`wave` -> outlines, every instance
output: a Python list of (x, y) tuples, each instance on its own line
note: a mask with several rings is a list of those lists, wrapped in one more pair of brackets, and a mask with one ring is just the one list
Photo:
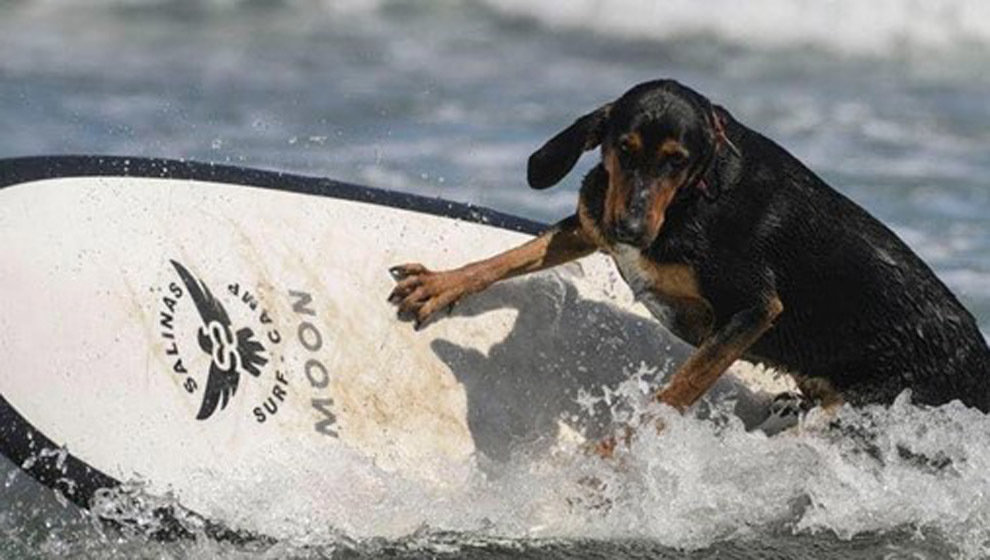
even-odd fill
[(483, 0), (486, 5), (502, 14), (532, 20), (552, 28), (589, 30), (603, 35), (662, 41), (687, 37), (713, 37), (724, 42), (741, 45), (772, 48), (793, 47), (817, 47), (845, 54), (896, 55), (912, 49), (945, 50), (975, 44), (990, 46), (990, 3), (980, 0), (877, 0), (869, 3), (856, 0), (835, 0), (827, 2), (812, 0), (755, 0), (748, 2), (729, 0), (713, 0), (701, 3), (688, 0), (670, 0), (660, 3), (649, 0), (561, 0), (549, 2), (532, 2), (528, 0)]
[[(754, 48), (818, 48), (842, 54), (877, 56), (896, 56), (918, 52), (956, 50), (977, 46), (990, 49), (990, 3), (983, 0), (877, 0), (870, 2), (855, 0), (754, 0), (747, 2), (720, 0), (697, 2), (690, 0), (670, 0), (660, 3), (649, 0), (551, 0), (540, 2), (525, 0), (466, 0), (456, 3), (445, 0), (427, 0), (416, 5), (418, 11), (448, 11), (453, 7), (482, 6), (497, 17), (528, 21), (552, 30), (583, 30), (607, 37), (655, 41), (668, 41), (687, 38), (709, 38), (721, 43)], [(26, 3), (43, 9), (56, 10), (70, 7), (115, 9), (170, 8), (228, 12), (257, 9), (261, 7), (327, 14), (337, 17), (386, 17), (393, 8), (410, 6), (399, 0), (151, 0), (38, 0)]]

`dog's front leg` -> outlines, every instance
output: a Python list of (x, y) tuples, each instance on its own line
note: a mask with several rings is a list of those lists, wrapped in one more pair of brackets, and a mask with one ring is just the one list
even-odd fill
[(720, 329), (706, 340), (675, 374), (668, 385), (656, 394), (657, 399), (682, 411), (689, 407), (705, 394), (730, 365), (737, 359), (772, 326), (774, 320), (783, 310), (783, 305), (777, 296), (773, 295), (759, 304), (737, 313)]
[[(778, 297), (774, 295), (759, 304), (746, 309), (732, 316), (728, 323), (708, 338), (680, 368), (665, 387), (656, 393), (656, 400), (670, 405), (683, 412), (706, 393), (731, 364), (743, 354), (771, 325), (784, 308)], [(612, 457), (621, 440), (629, 445), (634, 434), (632, 426), (624, 426), (618, 436), (611, 436), (589, 445), (588, 450), (604, 458)], [(639, 426), (654, 423), (659, 432), (664, 426), (651, 414), (645, 414), (639, 420)]]
[(563, 220), (533, 240), (496, 256), (447, 271), (431, 271), (419, 263), (412, 263), (395, 266), (389, 270), (396, 279), (397, 283), (388, 300), (397, 305), (401, 313), (410, 313), (415, 316), (417, 329), (432, 313), (451, 305), (467, 294), (478, 292), (500, 280), (552, 267), (588, 255), (597, 247), (583, 229), (578, 218), (575, 214)]

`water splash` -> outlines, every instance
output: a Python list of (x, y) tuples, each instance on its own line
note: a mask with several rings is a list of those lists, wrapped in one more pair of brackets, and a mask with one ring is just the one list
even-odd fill
[[(369, 555), (388, 552), (402, 558), (427, 551), (438, 556), (503, 547), (580, 549), (627, 541), (652, 550), (702, 551), (754, 542), (794, 543), (807, 541), (862, 546), (863, 539), (888, 552), (946, 541), (958, 558), (979, 558), (990, 551), (990, 418), (955, 402), (936, 408), (914, 406), (906, 393), (890, 407), (843, 408), (832, 414), (812, 410), (795, 429), (774, 437), (748, 431), (732, 413), (731, 397), (708, 404), (707, 420), (684, 415), (648, 403), (645, 378), (656, 372), (643, 371), (615, 390), (583, 397), (589, 410), (598, 415), (607, 399), (609, 412), (633, 424), (646, 412), (662, 422), (662, 431), (652, 430), (653, 422), (641, 425), (628, 447), (622, 445), (613, 461), (588, 456), (578, 438), (560, 438), (553, 447), (536, 452), (520, 447), (496, 472), (477, 469), (459, 484), (439, 488), (407, 480), (353, 457), (348, 459), (354, 499), (364, 499), (364, 506), (336, 512), (330, 503), (324, 518), (294, 519), (295, 536), (278, 542), (234, 543), (213, 541), (193, 518), (183, 523), (193, 538), (154, 545), (146, 536), (163, 529), (158, 511), (179, 508), (171, 497), (148, 496), (140, 480), (98, 494), (87, 522), (68, 522), (69, 530), (48, 532), (46, 550), (66, 552), (92, 548), (96, 540), (111, 544), (106, 559), (122, 551), (180, 551), (187, 557), (270, 558), (283, 554), (324, 558), (347, 553)], [(94, 517), (127, 522), (132, 529), (122, 534), (91, 522)], [(256, 505), (247, 494), (242, 504), (230, 504), (230, 510)], [(335, 518), (337, 513), (352, 515), (346, 527)], [(283, 484), (301, 483), (283, 475)]]

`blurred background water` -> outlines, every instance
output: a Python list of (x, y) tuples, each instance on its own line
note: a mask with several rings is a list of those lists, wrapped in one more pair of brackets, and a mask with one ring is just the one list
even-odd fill
[[(990, 4), (981, 0), (758, 0), (754, 2), (614, 0), (425, 0), (417, 2), (342, 0), (0, 0), (0, 157), (52, 154), (114, 154), (195, 159), (309, 174), (475, 203), (547, 222), (574, 211), (579, 171), (554, 190), (538, 193), (525, 187), (525, 162), (529, 153), (575, 118), (644, 80), (670, 76), (703, 92), (748, 125), (778, 141), (837, 188), (887, 223), (927, 260), (976, 316), (985, 334), (990, 327)], [(938, 513), (968, 508), (946, 528), (924, 514), (855, 525), (796, 523), (763, 544), (751, 545), (754, 528), (744, 525), (694, 549), (697, 557), (760, 558), (775, 550), (779, 557), (929, 557), (990, 555), (990, 506), (971, 507), (990, 498), (990, 483), (977, 473)], [(407, 554), (407, 542), (327, 549), (262, 549), (210, 544), (160, 545), (103, 533), (3, 464), (6, 486), (0, 490), (0, 555), (135, 557), (267, 557), (346, 554)], [(579, 556), (629, 554), (678, 557), (666, 541), (645, 531), (645, 540), (523, 549), (446, 537), (429, 554), (492, 554)], [(990, 451), (983, 425), (975, 432), (954, 432), (946, 438), (966, 436), (971, 465)]]

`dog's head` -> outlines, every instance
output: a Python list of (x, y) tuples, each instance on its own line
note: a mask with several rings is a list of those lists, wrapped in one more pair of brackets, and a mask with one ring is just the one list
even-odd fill
[(582, 153), (601, 145), (603, 165), (609, 176), (602, 225), (603, 234), (613, 242), (648, 247), (661, 231), (667, 209), (681, 189), (700, 184), (724, 136), (720, 122), (710, 102), (700, 94), (674, 81), (662, 80), (637, 85), (616, 100), (582, 117), (551, 139), (529, 158), (528, 181), (533, 188), (544, 189), (558, 183), (574, 166)]

